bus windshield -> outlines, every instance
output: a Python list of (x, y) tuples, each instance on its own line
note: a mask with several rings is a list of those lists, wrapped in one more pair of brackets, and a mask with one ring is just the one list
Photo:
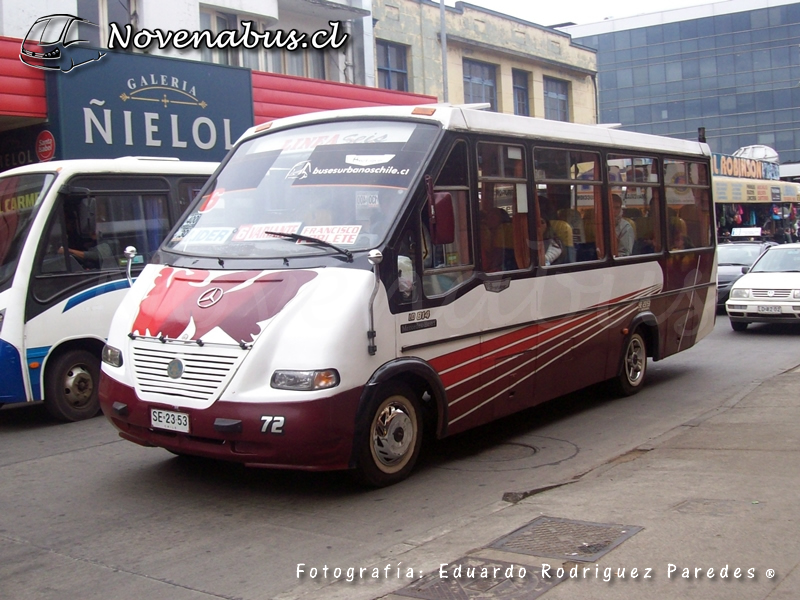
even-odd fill
[(430, 124), (393, 121), (339, 121), (277, 131), (248, 141), (239, 147), (203, 197), (165, 245), (169, 250), (195, 256), (250, 258), (284, 258), (336, 253), (331, 244), (348, 251), (372, 249), (384, 239), (402, 206), (438, 134), (438, 127)]
[(41, 202), (55, 178), (53, 173), (36, 173), (10, 176), (0, 178), (0, 290), (11, 280), (17, 268), (18, 259), (27, 237), (31, 225)]

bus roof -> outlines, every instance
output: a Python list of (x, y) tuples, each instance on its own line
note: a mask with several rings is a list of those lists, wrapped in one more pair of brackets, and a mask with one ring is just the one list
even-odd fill
[(239, 140), (244, 140), (262, 131), (345, 118), (409, 118), (439, 123), (448, 130), (504, 135), (552, 142), (585, 143), (589, 145), (616, 148), (629, 148), (644, 151), (650, 150), (667, 153), (707, 156), (711, 155), (708, 145), (700, 142), (626, 131), (603, 125), (587, 125), (549, 120), (541, 118), (520, 116), (483, 110), (474, 105), (429, 104), (402, 106), (368, 107), (311, 113), (280, 119), (249, 128)]
[(220, 163), (214, 162), (192, 161), (181, 161), (176, 159), (164, 158), (136, 157), (123, 157), (112, 159), (76, 159), (35, 163), (0, 172), (0, 177), (19, 175), (28, 173), (57, 172), (67, 176), (77, 174), (166, 174), (189, 175), (211, 175)]

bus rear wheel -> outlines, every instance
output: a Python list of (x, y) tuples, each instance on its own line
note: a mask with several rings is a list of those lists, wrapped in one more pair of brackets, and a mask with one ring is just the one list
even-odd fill
[(645, 381), (647, 365), (647, 350), (646, 343), (641, 333), (637, 330), (628, 337), (625, 343), (619, 373), (613, 381), (614, 391), (623, 396), (629, 396), (639, 392)]
[(361, 483), (374, 487), (382, 487), (394, 484), (406, 478), (413, 468), (420, 453), (423, 430), (422, 412), (418, 398), (408, 386), (400, 383), (390, 383), (381, 390), (372, 404), (369, 414), (369, 426), (359, 442), (356, 477)]
[(71, 422), (87, 419), (96, 415), (99, 410), (98, 388), (100, 365), (98, 357), (86, 350), (74, 349), (65, 352), (54, 358), (52, 364), (48, 365), (45, 375), (45, 393), (44, 404), (50, 415), (57, 420)]

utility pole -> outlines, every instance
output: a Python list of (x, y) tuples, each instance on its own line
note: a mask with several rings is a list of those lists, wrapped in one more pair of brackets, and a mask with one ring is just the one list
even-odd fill
[(446, 103), (448, 102), (448, 84), (447, 61), (447, 48), (446, 27), (445, 4), (445, 0), (440, 0), (440, 22), (441, 32), (440, 34), (442, 51), (443, 91), (442, 101)]

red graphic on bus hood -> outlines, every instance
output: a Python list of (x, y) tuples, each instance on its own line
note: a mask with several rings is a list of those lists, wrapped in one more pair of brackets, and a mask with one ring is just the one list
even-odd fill
[(278, 314), (302, 286), (316, 277), (316, 273), (309, 271), (258, 272), (250, 271), (222, 274), (206, 271), (164, 267), (155, 279), (153, 287), (141, 302), (131, 331), (136, 335), (197, 340), (218, 327), (237, 343), (253, 341), (261, 330), (259, 324)]

